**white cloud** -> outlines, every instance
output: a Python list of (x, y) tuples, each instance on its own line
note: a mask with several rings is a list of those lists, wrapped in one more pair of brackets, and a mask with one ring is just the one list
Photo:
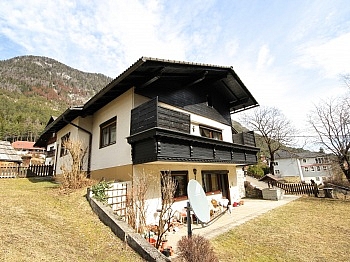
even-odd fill
[(257, 69), (260, 70), (264, 68), (269, 67), (272, 63), (274, 59), (270, 53), (269, 47), (266, 44), (262, 46), (259, 51), (257, 63)]
[(321, 41), (309, 43), (301, 47), (299, 51), (301, 56), (296, 60), (296, 63), (304, 68), (309, 69), (316, 69), (320, 70), (320, 74), (325, 76), (331, 78), (337, 77), (339, 74), (348, 73), (350, 72), (350, 68), (349, 64), (350, 58), (350, 32), (349, 32), (332, 39)]

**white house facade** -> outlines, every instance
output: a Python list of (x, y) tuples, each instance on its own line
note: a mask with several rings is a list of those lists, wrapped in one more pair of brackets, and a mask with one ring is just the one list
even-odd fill
[(62, 173), (61, 167), (69, 161), (69, 157), (62, 143), (67, 139), (82, 140), (86, 153), (83, 168), (91, 178), (121, 181), (137, 181), (140, 176), (147, 176), (152, 189), (148, 196), (148, 222), (152, 222), (155, 213), (161, 202), (160, 173), (168, 172), (177, 182), (178, 186), (176, 191), (174, 208), (181, 210), (187, 203), (187, 184), (190, 179), (195, 179), (203, 186), (208, 198), (226, 199), (232, 203), (234, 199), (244, 196), (244, 180), (239, 172), (244, 165), (257, 163), (257, 149), (253, 132), (238, 133), (232, 128), (231, 114), (257, 106), (257, 102), (235, 73), (231, 67), (225, 67), (164, 60), (143, 57), (93, 97), (82, 107), (70, 108), (48, 125), (36, 144), (45, 147), (53, 133), (57, 136), (57, 148), (55, 158), (55, 171), (57, 175)]
[(311, 180), (315, 181), (318, 184), (322, 184), (324, 179), (331, 176), (331, 164), (328, 157), (325, 153), (319, 152), (309, 152), (293, 153), (286, 151), (279, 150), (275, 155), (274, 169), (275, 173), (274, 175), (281, 178), (290, 177), (299, 177), (302, 182), (310, 183)]

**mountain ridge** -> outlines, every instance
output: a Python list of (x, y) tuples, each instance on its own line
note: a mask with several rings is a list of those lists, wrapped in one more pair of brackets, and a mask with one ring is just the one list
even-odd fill
[(5, 60), (0, 60), (0, 98), (2, 102), (0, 106), (0, 140), (10, 140), (8, 141), (23, 140), (34, 141), (45, 127), (46, 123), (51, 116), (59, 115), (69, 107), (83, 104), (114, 79), (99, 73), (90, 73), (81, 71), (48, 57), (27, 55), (28, 56), (19, 56)]

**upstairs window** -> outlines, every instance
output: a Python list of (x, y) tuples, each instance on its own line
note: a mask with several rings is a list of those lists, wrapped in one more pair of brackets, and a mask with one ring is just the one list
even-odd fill
[(222, 131), (217, 129), (212, 128), (204, 126), (199, 126), (199, 128), (201, 136), (214, 139), (217, 140), (222, 140)]
[(114, 117), (100, 125), (100, 148), (102, 148), (116, 143), (116, 123), (117, 119), (118, 118)]
[(62, 157), (68, 154), (68, 151), (66, 147), (65, 148), (65, 143), (69, 140), (70, 134), (70, 132), (68, 133), (62, 137), (61, 138), (61, 144), (60, 157)]

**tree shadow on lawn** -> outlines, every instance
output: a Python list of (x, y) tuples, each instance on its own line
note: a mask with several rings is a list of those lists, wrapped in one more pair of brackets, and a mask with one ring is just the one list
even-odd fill
[(54, 178), (56, 177), (50, 176), (36, 176), (34, 177), (27, 177), (26, 180), (27, 178), (30, 182), (35, 183), (45, 182), (49, 182), (55, 185), (59, 185), (61, 183), (59, 182)]

